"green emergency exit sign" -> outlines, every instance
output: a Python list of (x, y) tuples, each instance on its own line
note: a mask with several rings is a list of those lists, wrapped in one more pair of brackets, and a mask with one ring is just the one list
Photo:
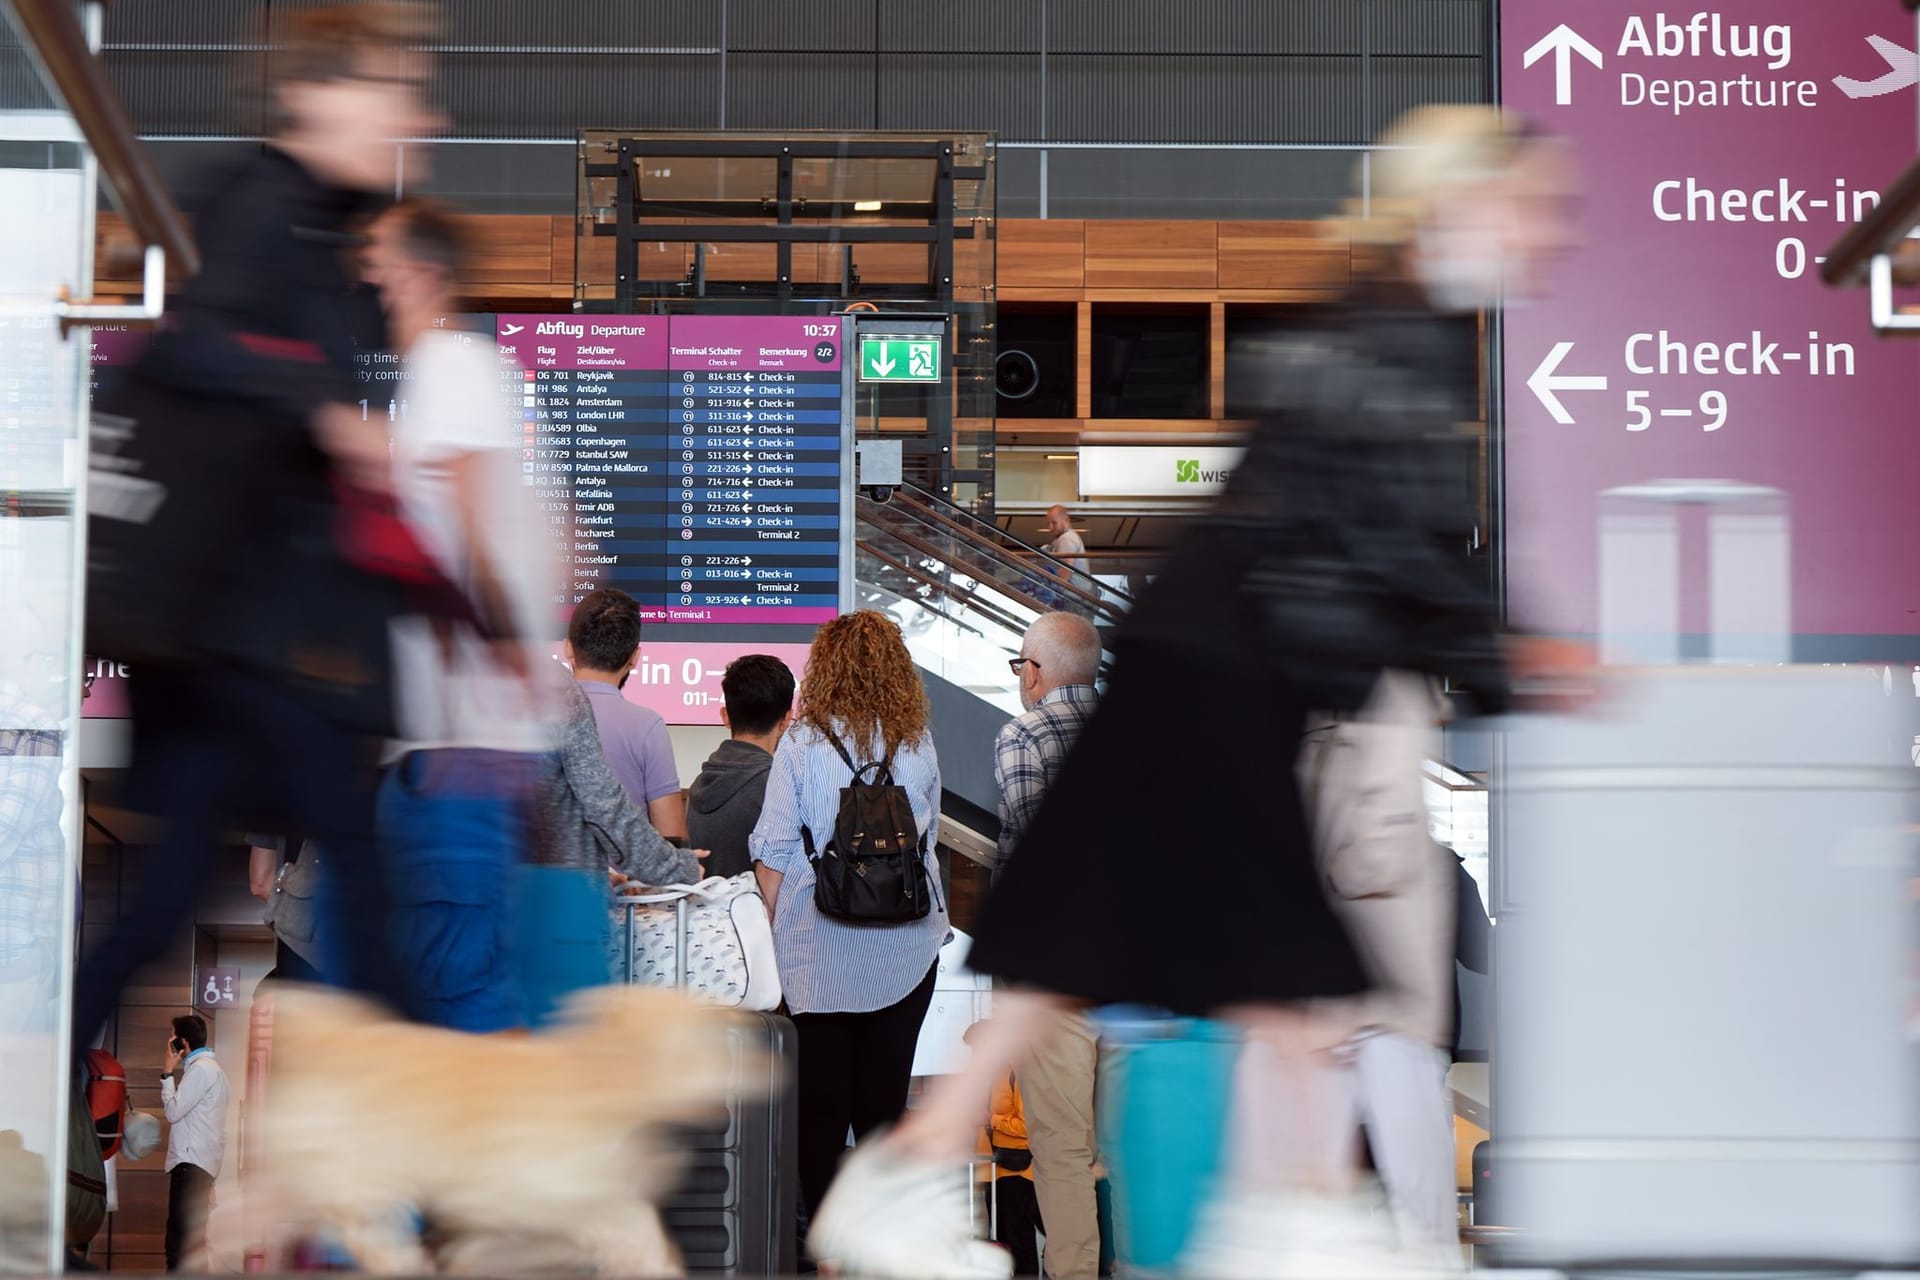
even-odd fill
[(863, 382), (930, 383), (939, 381), (941, 340), (937, 337), (906, 337), (896, 338), (862, 337), (860, 341), (859, 380)]

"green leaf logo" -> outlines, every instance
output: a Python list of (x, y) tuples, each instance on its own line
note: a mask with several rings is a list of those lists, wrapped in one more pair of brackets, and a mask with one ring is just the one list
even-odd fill
[(1176, 483), (1200, 483), (1199, 460), (1195, 459), (1176, 460)]

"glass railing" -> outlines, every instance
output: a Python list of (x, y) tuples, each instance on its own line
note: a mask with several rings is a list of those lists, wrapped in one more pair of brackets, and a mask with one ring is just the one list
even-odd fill
[[(74, 1226), (97, 1225), (104, 1210), (105, 1162), (71, 1072), (70, 1032), (79, 890), (81, 813), (77, 728), (83, 696), (81, 626), (91, 323), (151, 321), (160, 312), (166, 268), (195, 269), (195, 247), (94, 56), (101, 9), (64, 0), (0, 0), (0, 272), (0, 646), (0, 1273), (56, 1274), (63, 1269)], [(142, 299), (132, 303), (93, 298), (94, 211), (102, 177), (146, 250)]]
[(918, 666), (976, 695), (1010, 714), (1019, 714), (1018, 682), (1007, 663), (1018, 654), (1025, 631), (1048, 608), (1025, 593), (1009, 590), (963, 563), (965, 552), (948, 533), (924, 528), (895, 529), (862, 518), (856, 549), (857, 607), (884, 612), (899, 624)]
[(953, 539), (966, 556), (968, 569), (1043, 605), (1047, 609), (1080, 613), (1104, 628), (1118, 622), (1132, 605), (1132, 597), (1123, 585), (1108, 580), (1112, 575), (1096, 575), (1090, 557), (1075, 556), (1071, 562), (1055, 558), (975, 515), (910, 483), (897, 489), (888, 503), (868, 504), (861, 518), (883, 528), (934, 532)]
[(899, 622), (919, 666), (1013, 714), (1020, 712), (1018, 681), (1007, 663), (1018, 655), (1025, 632), (1043, 613), (1066, 610), (1083, 614), (1102, 628), (1120, 620), (1129, 598), (915, 488), (906, 487), (884, 503), (859, 499), (856, 559), (858, 606), (883, 611)]
[(0, 1271), (58, 1271), (63, 1257), (63, 1190), (68, 1172), (67, 1012), (72, 986), (78, 802), (75, 742), (81, 657), (76, 643), (80, 532), (77, 492), (84, 472), (87, 330), (64, 337), (52, 305), (63, 289), (85, 296), (91, 244), (83, 241), (94, 196), (85, 145), (73, 120), (29, 72), (34, 63), (10, 23), (0, 23), (0, 61), (13, 64), (0, 80), (0, 195), (8, 233), (0, 241), (0, 593), (5, 619), (0, 624)]

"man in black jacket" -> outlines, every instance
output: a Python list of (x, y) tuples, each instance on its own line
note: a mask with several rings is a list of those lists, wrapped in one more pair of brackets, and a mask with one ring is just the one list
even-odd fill
[(708, 758), (692, 785), (687, 819), (689, 844), (712, 851), (705, 868), (707, 875), (729, 877), (753, 869), (746, 844), (760, 816), (773, 751), (790, 722), (795, 690), (794, 674), (780, 659), (767, 655), (746, 655), (729, 664), (722, 679), (724, 706), (721, 716), (733, 735)]
[(337, 485), (385, 491), (388, 447), (383, 422), (366, 412), (353, 361), (363, 322), (347, 260), (358, 215), (393, 182), (400, 141), (432, 130), (423, 102), (422, 13), (404, 4), (368, 4), (301, 10), (281, 20), (270, 70), (271, 142), (215, 186), (196, 223), (205, 266), (170, 305), (168, 321), (111, 406), (163, 499), (146, 515), (96, 507), (91, 536), (89, 639), (104, 656), (165, 655), (141, 662), (129, 688), (135, 728), (129, 803), (163, 818), (166, 831), (145, 858), (146, 873), (111, 938), (87, 958), (76, 988), (75, 1043), (91, 1043), (133, 971), (162, 953), (190, 912), (227, 827), (248, 819), (309, 831), (326, 849), (342, 901), (342, 979), (391, 996), (404, 976), (386, 962), (372, 841), (375, 748), (382, 708), (385, 617), (335, 548)]

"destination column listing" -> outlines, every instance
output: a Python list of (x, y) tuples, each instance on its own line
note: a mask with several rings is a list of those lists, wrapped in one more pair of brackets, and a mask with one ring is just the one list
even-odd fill
[(516, 315), (498, 317), (498, 339), (503, 360), (516, 361), (523, 370), (522, 425), (531, 427), (532, 444), (523, 449), (523, 466), (544, 510), (555, 515), (564, 506), (568, 605), (601, 586), (617, 587), (638, 599), (645, 617), (663, 617), (669, 578), (659, 537), (667, 517), (669, 388), (666, 364), (668, 322), (662, 317), (567, 317)]

